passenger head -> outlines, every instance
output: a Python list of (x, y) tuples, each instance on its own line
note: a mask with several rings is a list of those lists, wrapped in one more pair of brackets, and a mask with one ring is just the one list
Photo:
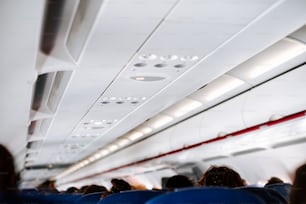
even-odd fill
[(173, 191), (174, 189), (181, 188), (190, 187), (194, 186), (192, 181), (187, 177), (183, 175), (177, 175), (170, 177), (166, 182), (166, 187), (169, 191)]
[(106, 187), (97, 185), (89, 185), (84, 191), (83, 195), (84, 193), (84, 195), (97, 192), (102, 192), (107, 191)]
[(56, 189), (55, 185), (55, 181), (53, 180), (47, 180), (45, 181), (38, 186), (37, 187), (38, 190), (45, 193), (58, 193), (60, 192)]
[(0, 189), (1, 193), (4, 193), (4, 195), (9, 195), (14, 194), (17, 190), (17, 178), (15, 170), (14, 159), (12, 155), (5, 146), (4, 146), (0, 144)]
[(79, 193), (79, 189), (75, 187), (71, 186), (73, 187), (69, 187), (66, 191), (66, 193), (71, 194)]
[(306, 164), (304, 164), (297, 169), (295, 173), (295, 176), (292, 187), (291, 186), (290, 199), (290, 204), (306, 204)]
[(84, 185), (86, 186), (82, 186), (79, 191), (80, 193), (84, 193), (86, 189), (87, 187), (88, 189), (88, 185)]
[(245, 186), (245, 182), (244, 181), (237, 172), (232, 169), (225, 166), (219, 166), (221, 167), (216, 166), (212, 166), (206, 171), (202, 177), (199, 182), (200, 185), (205, 186), (220, 186), (233, 188), (236, 187), (240, 187)]
[(131, 190), (131, 187), (129, 183), (121, 179), (112, 179), (111, 181), (112, 185), (111, 190), (112, 193), (117, 193), (122, 191)]
[(265, 185), (266, 186), (274, 184), (283, 183), (284, 183), (283, 180), (279, 179), (281, 178), (275, 177), (271, 177)]

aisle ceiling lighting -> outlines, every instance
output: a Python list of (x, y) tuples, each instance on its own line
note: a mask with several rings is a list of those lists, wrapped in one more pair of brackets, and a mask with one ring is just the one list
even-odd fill
[[(288, 38), (284, 38), (284, 39), (271, 46), (264, 51), (258, 54), (254, 57), (235, 68), (231, 71), (239, 70), (240, 75), (245, 75), (247, 78), (252, 79), (256, 78), (291, 59), (301, 54), (306, 51), (306, 45), (294, 39)], [(122, 147), (145, 136), (153, 131), (153, 129), (159, 129), (175, 119), (161, 113), (139, 127), (134, 129), (138, 131), (133, 131), (127, 134), (110, 144), (105, 148), (94, 154), (94, 156), (90, 157), (69, 168), (65, 171), (53, 178), (57, 179), (61, 178), (111, 153), (119, 149), (119, 146)], [(212, 101), (237, 88), (244, 84), (245, 82), (239, 79), (229, 75), (222, 75), (194, 94), (199, 95), (202, 100), (208, 102)], [(181, 117), (203, 105), (201, 102), (187, 98), (182, 101), (169, 108), (175, 117)], [(140, 55), (139, 60), (153, 60), (157, 58), (156, 54)], [(183, 61), (193, 61), (199, 58), (196, 56), (189, 56), (180, 59)], [(141, 76), (137, 76), (135, 80), (144, 80)], [(176, 59), (176, 57), (171, 57), (167, 56), (167, 59)], [(94, 125), (101, 125), (98, 122)]]

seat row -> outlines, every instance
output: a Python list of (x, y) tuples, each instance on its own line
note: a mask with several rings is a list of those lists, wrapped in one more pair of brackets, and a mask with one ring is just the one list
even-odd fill
[(276, 187), (282, 191), (278, 192), (270, 188), (250, 187), (246, 187), (233, 189), (216, 187), (192, 188), (180, 189), (174, 192), (144, 190), (140, 191), (139, 190), (122, 192), (110, 195), (100, 200), (101, 193), (94, 193), (86, 195), (74, 194), (53, 194), (48, 195), (34, 194), (23, 194), (23, 199), (31, 200), (38, 203), (57, 204), (135, 204), (164, 204), (168, 203), (177, 204), (183, 204), (187, 203), (192, 204), (209, 203), (232, 204), (258, 204), (273, 203), (284, 204), (288, 203), (286, 193), (288, 193), (290, 189), (288, 184), (276, 185)]

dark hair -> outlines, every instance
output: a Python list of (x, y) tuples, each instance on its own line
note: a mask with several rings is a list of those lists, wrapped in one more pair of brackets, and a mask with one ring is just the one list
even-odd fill
[(165, 185), (168, 190), (170, 190), (170, 191), (175, 189), (178, 188), (190, 187), (194, 186), (193, 182), (186, 176), (182, 175), (176, 175), (171, 177), (166, 181), (166, 185)]
[(0, 144), (0, 191), (6, 195), (10, 196), (15, 194), (17, 190), (17, 176), (15, 170), (15, 168), (14, 159), (12, 155), (6, 147)]
[(86, 189), (86, 187), (87, 189), (89, 185), (84, 185), (86, 186), (82, 186), (79, 190), (80, 193), (84, 193), (84, 192)]
[(271, 177), (265, 185), (265, 186), (279, 183), (284, 183), (283, 180), (279, 179), (281, 178), (275, 177)]
[(131, 190), (131, 187), (129, 183), (121, 179), (112, 179), (111, 182), (113, 186), (112, 185), (111, 192), (113, 193), (117, 193), (122, 191)]
[(55, 184), (55, 180), (49, 180), (49, 179), (45, 181), (37, 186), (37, 188), (40, 192), (47, 193), (58, 193), (60, 192), (56, 189)]
[(83, 194), (85, 195), (88, 194), (98, 192), (102, 192), (107, 191), (106, 187), (97, 185), (92, 184), (94, 185), (90, 185), (85, 189)]
[(240, 187), (244, 186), (244, 181), (237, 172), (232, 169), (225, 166), (221, 166), (219, 167), (215, 166), (211, 166), (204, 174), (201, 179), (200, 178), (199, 184), (203, 186), (221, 186), (233, 188), (236, 187)]
[(295, 176), (292, 187), (291, 186), (290, 199), (290, 204), (306, 204), (306, 168), (306, 164), (304, 164), (297, 169), (295, 173)]
[(69, 187), (66, 191), (66, 193), (70, 194), (79, 193), (79, 189), (75, 187), (71, 186), (73, 187)]

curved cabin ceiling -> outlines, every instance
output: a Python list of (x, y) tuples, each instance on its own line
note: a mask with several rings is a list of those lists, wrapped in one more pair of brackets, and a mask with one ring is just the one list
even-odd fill
[[(23, 180), (30, 185), (34, 185), (48, 178), (56, 176), (74, 164), (87, 158), (106, 147), (116, 151), (117, 146), (107, 146), (129, 134), (146, 122), (151, 125), (153, 130), (146, 129), (148, 136), (164, 128), (153, 121), (160, 117), (167, 121), (173, 115), (180, 116), (186, 109), (175, 113), (170, 107), (188, 96), (188, 100), (180, 102), (184, 105), (192, 103), (197, 106), (190, 116), (215, 103), (214, 96), (210, 96), (213, 102), (208, 102), (191, 95), (196, 91), (223, 78), (230, 81), (234, 78), (246, 82), (239, 90), (235, 89), (230, 95), (221, 92), (222, 97), (219, 102), (263, 82), (304, 62), (305, 55), (301, 55), (293, 60), (278, 66), (278, 71), (271, 71), (254, 79), (247, 79), (242, 76), (239, 69), (245, 62), (281, 40), (287, 39), (297, 41), (305, 47), (305, 34), (293, 33), (304, 26), (306, 21), (306, 6), (303, 0), (288, 1), (274, 0), (220, 0), (214, 1), (192, 0), (155, 0), (150, 2), (135, 0), (95, 0), (89, 1), (33, 0), (25, 2), (14, 0), (2, 1), (0, 9), (1, 21), (0, 47), (1, 55), (1, 83), (1, 142), (8, 146), (16, 158), (17, 165)], [(259, 117), (255, 112), (249, 111), (252, 118), (230, 129), (234, 131), (266, 121), (268, 119)], [(246, 110), (256, 109), (262, 101), (252, 100)], [(216, 119), (212, 117), (207, 123), (202, 122), (198, 125), (205, 126)], [(173, 118), (172, 124), (179, 123), (182, 118)], [(160, 150), (165, 152), (172, 148), (172, 144)], [(201, 138), (190, 138), (189, 142), (194, 143)], [(301, 106), (295, 106), (287, 114), (293, 114), (293, 109)], [(137, 140), (142, 136), (132, 134)], [(227, 107), (226, 112), (236, 105)], [(139, 158), (131, 157), (132, 160), (138, 160), (143, 154)], [(121, 139), (121, 144), (127, 143)], [(208, 109), (207, 114), (213, 113)]]

